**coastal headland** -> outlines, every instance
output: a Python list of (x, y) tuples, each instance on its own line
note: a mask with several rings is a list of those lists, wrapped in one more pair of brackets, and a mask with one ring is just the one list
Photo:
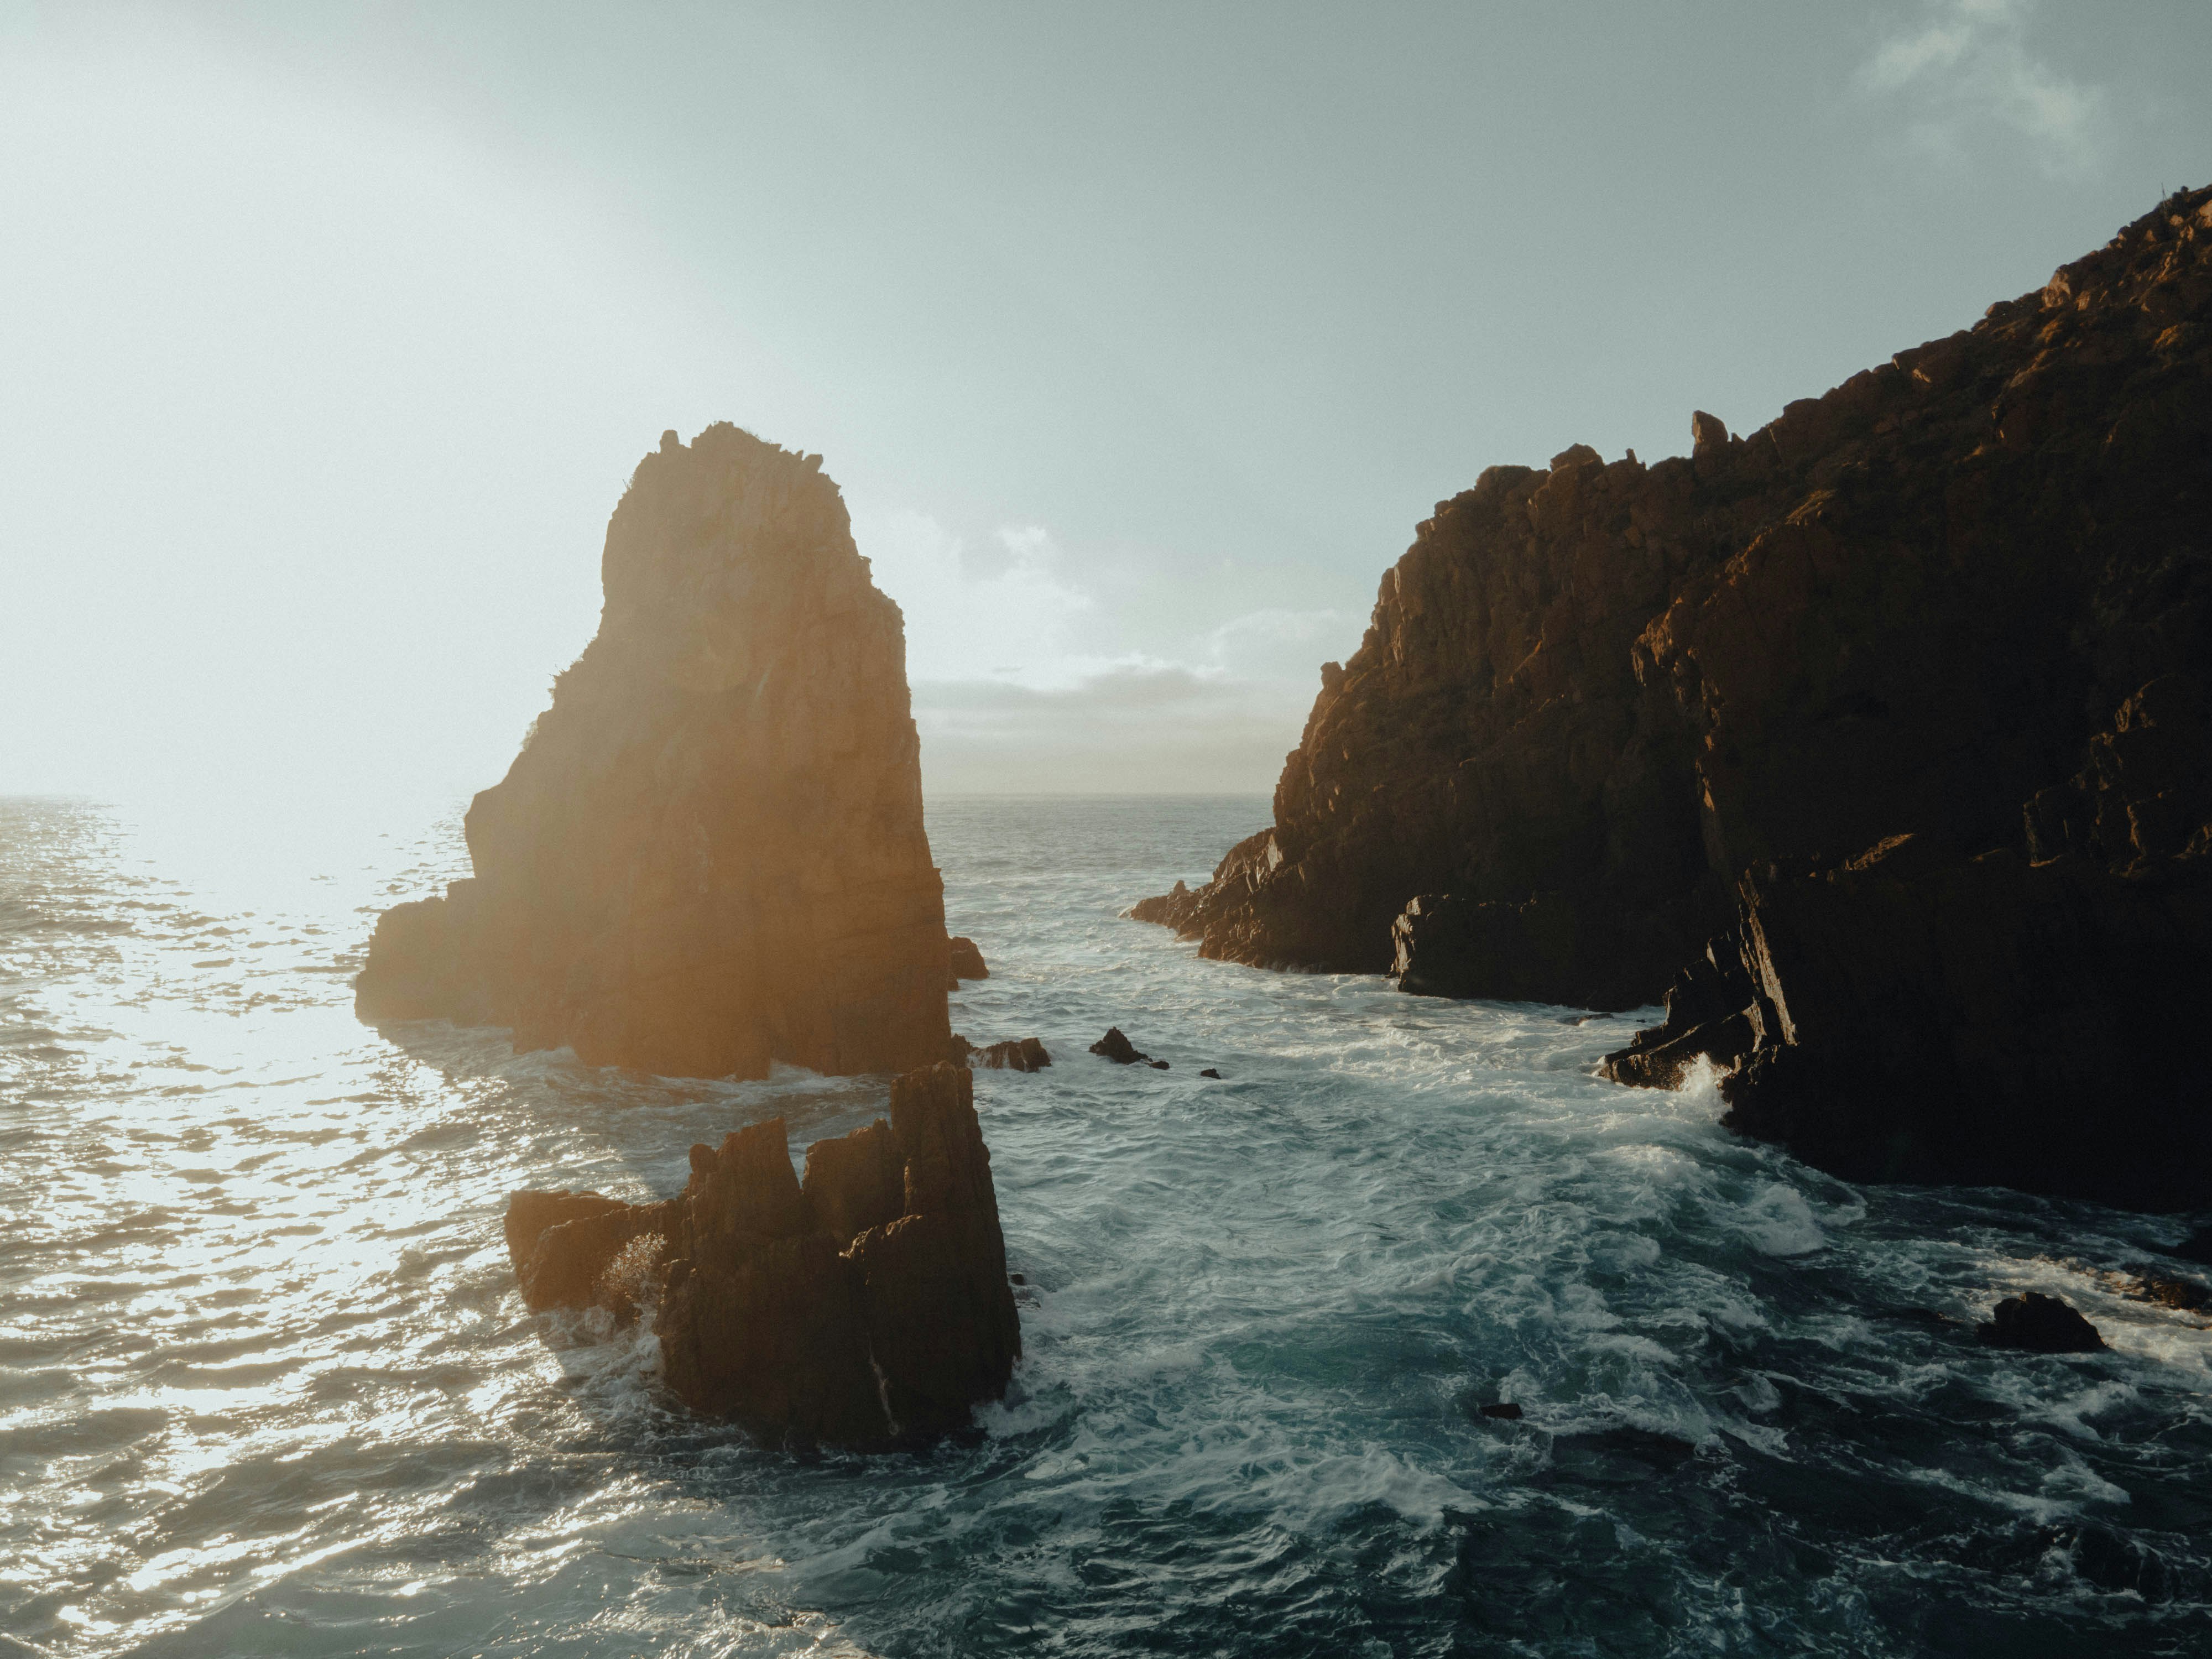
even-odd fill
[(1273, 823), (1230, 850), (1208, 884), (1142, 901), (1133, 914), (1199, 939), (1204, 956), (1261, 965), (1396, 974), (1407, 991), (1625, 1010), (1668, 999), (1669, 1022), (1608, 1061), (1618, 1081), (1672, 1084), (1700, 1056), (1721, 1068), (1729, 1122), (1847, 1177), (1989, 1183), (2170, 1210), (2212, 1194), (2212, 1115), (2204, 1111), (2193, 1030), (2212, 972), (2212, 189), (2179, 191), (2099, 249), (1958, 333), (1904, 350), (1745, 436), (1699, 411), (1692, 455), (1646, 465), (1572, 447), (1545, 469), (1499, 465), (1437, 508), (1382, 584), (1370, 628), (1350, 659), (1322, 666), (1321, 693), (1276, 789)]

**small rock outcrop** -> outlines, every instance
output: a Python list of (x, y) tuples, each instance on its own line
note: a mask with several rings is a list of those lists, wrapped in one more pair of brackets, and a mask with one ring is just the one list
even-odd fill
[(2096, 1352), (2106, 1346), (2095, 1328), (2076, 1310), (2057, 1297), (2031, 1291), (1997, 1303), (1990, 1322), (1977, 1326), (1978, 1338), (1986, 1346), (2048, 1353)]
[(1090, 1052), (1121, 1065), (1144, 1064), (1156, 1069), (1170, 1069), (1169, 1062), (1155, 1059), (1137, 1049), (1118, 1027), (1109, 1027), (1103, 1037), (1091, 1046)]
[(952, 1063), (967, 1066), (1012, 1070), (1029, 1073), (1042, 1070), (1052, 1065), (1050, 1055), (1039, 1039), (1033, 1037), (1005, 1040), (987, 1045), (975, 1045), (957, 1032), (951, 1036), (950, 1053)]
[(501, 783), (477, 795), (465, 819), (473, 877), (381, 916), (356, 986), (356, 1011), (373, 1022), (428, 1018), (511, 1027), (517, 1049), (570, 1046), (586, 1064), (619, 1064), (673, 1075), (761, 1077), (779, 1060), (828, 1074), (907, 1070), (942, 1057), (949, 1034), (942, 890), (924, 831), (918, 743), (906, 684), (902, 617), (854, 545), (843, 500), (816, 457), (793, 454), (724, 423), (644, 458), (608, 526), (603, 566), (605, 605), (597, 637), (556, 681), (552, 699)]
[(1690, 457), (1644, 465), (1573, 447), (1541, 470), (1497, 467), (1437, 510), (1384, 581), (1360, 650), (1322, 671), (1322, 691), (1275, 793), (1273, 823), (1229, 850), (1208, 883), (1142, 901), (1132, 913), (1200, 940), (1200, 954), (1257, 964), (1397, 974), (1405, 990), (1624, 1010), (1667, 997), (1668, 1020), (1606, 1061), (1620, 1082), (1674, 1086), (1700, 1056), (1713, 1062), (1732, 1125), (1848, 1178), (1992, 1183), (2155, 1210), (2212, 1202), (2212, 1133), (2193, 1022), (2212, 995), (2212, 189), (2177, 193), (2102, 248), (1954, 335), (1907, 349), (1744, 436), (1699, 411)]
[(676, 1198), (636, 1206), (590, 1194), (520, 1192), (509, 1201), (506, 1237), (526, 1304), (532, 1310), (605, 1304), (622, 1316), (653, 1276), (662, 1279), (655, 1324), (669, 1389), (693, 1410), (810, 1440), (866, 1447), (964, 1427), (975, 1404), (1002, 1397), (1022, 1347), (991, 1176), (967, 1069), (941, 1063), (895, 1079), (889, 1119), (809, 1148), (804, 1182), (794, 1174), (780, 1117), (728, 1135), (719, 1148), (693, 1147), (691, 1180)]
[(952, 936), (948, 942), (950, 976), (954, 988), (961, 981), (987, 979), (991, 975), (979, 949), (972, 939), (964, 936)]
[(1052, 1063), (1050, 1055), (1038, 1038), (1026, 1037), (1019, 1040), (1006, 1040), (989, 1045), (984, 1052), (984, 1064), (992, 1068), (1004, 1068), (1033, 1073), (1048, 1067)]

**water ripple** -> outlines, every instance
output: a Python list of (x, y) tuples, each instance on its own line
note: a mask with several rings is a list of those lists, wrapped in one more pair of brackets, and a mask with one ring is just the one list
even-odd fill
[[(1721, 1132), (1710, 1077), (1669, 1096), (1611, 1089), (1590, 1068), (1632, 1024), (1551, 1008), (1417, 1001), (1371, 978), (1271, 975), (1214, 963), (1116, 910), (1209, 862), (1266, 814), (1257, 800), (947, 800), (931, 808), (953, 928), (981, 941), (994, 972), (955, 996), (955, 1025), (976, 1040), (1038, 1035), (1057, 1058), (1044, 1074), (978, 1073), (1029, 1356), (976, 1443), (875, 1459), (791, 1454), (677, 1412), (658, 1390), (652, 1330), (520, 1309), (497, 1224), (510, 1189), (578, 1184), (639, 1198), (680, 1186), (690, 1143), (781, 1113), (798, 1148), (884, 1110), (884, 1079), (678, 1081), (584, 1067), (433, 1021), (378, 1035), (352, 1020), (348, 983), (376, 910), (460, 871), (459, 826), (340, 823), (277, 844), (233, 827), (57, 801), (0, 801), (0, 1639), (47, 1654), (732, 1654), (2197, 1653), (2212, 1640), (2212, 1337), (2196, 1316), (2128, 1299), (2129, 1268), (2181, 1234), (2179, 1223), (1994, 1192), (1852, 1188)], [(2028, 1287), (2064, 1294), (2106, 1331), (2109, 1354), (2044, 1358), (1980, 1350), (1970, 1328), (1997, 1297)], [(1116, 1069), (1084, 1051), (1110, 1022), (1174, 1067)]]

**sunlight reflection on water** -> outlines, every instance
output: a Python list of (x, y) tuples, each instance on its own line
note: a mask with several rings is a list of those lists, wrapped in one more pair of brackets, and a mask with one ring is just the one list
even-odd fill
[[(789, 1073), (743, 1085), (597, 1072), (436, 1022), (377, 1034), (353, 1020), (349, 985), (376, 910), (461, 872), (458, 821), (159, 819), (57, 801), (0, 804), (0, 1633), (53, 1654), (1198, 1652), (1784, 1651), (2184, 1650), (2212, 1633), (2208, 1336), (2193, 1317), (2124, 1300), (2114, 1276), (2177, 1224), (1996, 1194), (1850, 1189), (1721, 1132), (1709, 1079), (1672, 1096), (1613, 1090), (1588, 1073), (1628, 1022), (1402, 998), (1371, 978), (1268, 975), (1215, 963), (1115, 912), (1210, 860), (1266, 815), (1261, 801), (964, 801), (932, 805), (952, 927), (981, 941), (994, 973), (955, 998), (954, 1025), (977, 1040), (1039, 1035), (1056, 1060), (1041, 1075), (978, 1074), (1030, 1356), (980, 1445), (892, 1458), (799, 1460), (672, 1411), (653, 1389), (653, 1336), (521, 1312), (497, 1226), (509, 1190), (586, 1185), (635, 1199), (681, 1186), (690, 1143), (781, 1112), (798, 1148), (883, 1110), (886, 1082)], [(2064, 1293), (2105, 1329), (2113, 1353), (2065, 1361), (1987, 1354), (1966, 1331), (1995, 1297), (2028, 1286)], [(1112, 1022), (1176, 1069), (1121, 1071), (1083, 1052)], [(1474, 1411), (1501, 1395), (1526, 1407), (1517, 1425)]]

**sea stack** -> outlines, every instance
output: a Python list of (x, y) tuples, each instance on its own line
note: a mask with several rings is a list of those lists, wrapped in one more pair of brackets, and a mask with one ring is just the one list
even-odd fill
[(566, 672), (502, 782), (477, 794), (465, 817), (474, 878), (381, 916), (356, 991), (356, 1012), (370, 1021), (435, 1017), (511, 1027), (517, 1049), (570, 1046), (585, 1063), (630, 1066), (668, 1075), (761, 1077), (778, 1060), (828, 1073), (908, 1071), (946, 1053), (948, 963), (940, 881), (927, 844), (900, 610), (872, 585), (839, 491), (815, 456), (788, 452), (724, 422), (684, 445), (672, 431), (640, 464), (608, 526), (603, 562), (604, 610), (597, 636)]
[(626, 1316), (653, 1280), (665, 1279), (655, 1323), (670, 1389), (693, 1410), (809, 1439), (863, 1447), (954, 1431), (969, 1424), (972, 1406), (1003, 1396), (1022, 1349), (992, 1178), (967, 1068), (944, 1062), (895, 1080), (889, 1118), (809, 1148), (804, 1182), (793, 1171), (783, 1120), (770, 1119), (691, 1151), (691, 1178), (678, 1195), (635, 1206), (590, 1194), (522, 1192), (511, 1198), (505, 1233), (526, 1304), (532, 1311), (601, 1305)]
[(1543, 469), (1495, 467), (1430, 519), (1383, 584), (1365, 641), (1344, 665), (1331, 665), (1265, 830), (1231, 850), (1207, 885), (1145, 900), (1133, 913), (1201, 939), (1203, 954), (1250, 963), (1398, 974), (1406, 990), (1624, 1009), (1669, 995), (1670, 1021), (1607, 1062), (1619, 1081), (1668, 1085), (1702, 1054), (1719, 1067), (1731, 1123), (1850, 1178), (1984, 1182), (2158, 1209), (2212, 1202), (2212, 1136), (2194, 1030), (2212, 983), (2212, 189), (2173, 195), (2110, 243), (1957, 333), (1901, 352), (1744, 437), (1698, 411), (1691, 456), (1646, 465), (1575, 446)]

